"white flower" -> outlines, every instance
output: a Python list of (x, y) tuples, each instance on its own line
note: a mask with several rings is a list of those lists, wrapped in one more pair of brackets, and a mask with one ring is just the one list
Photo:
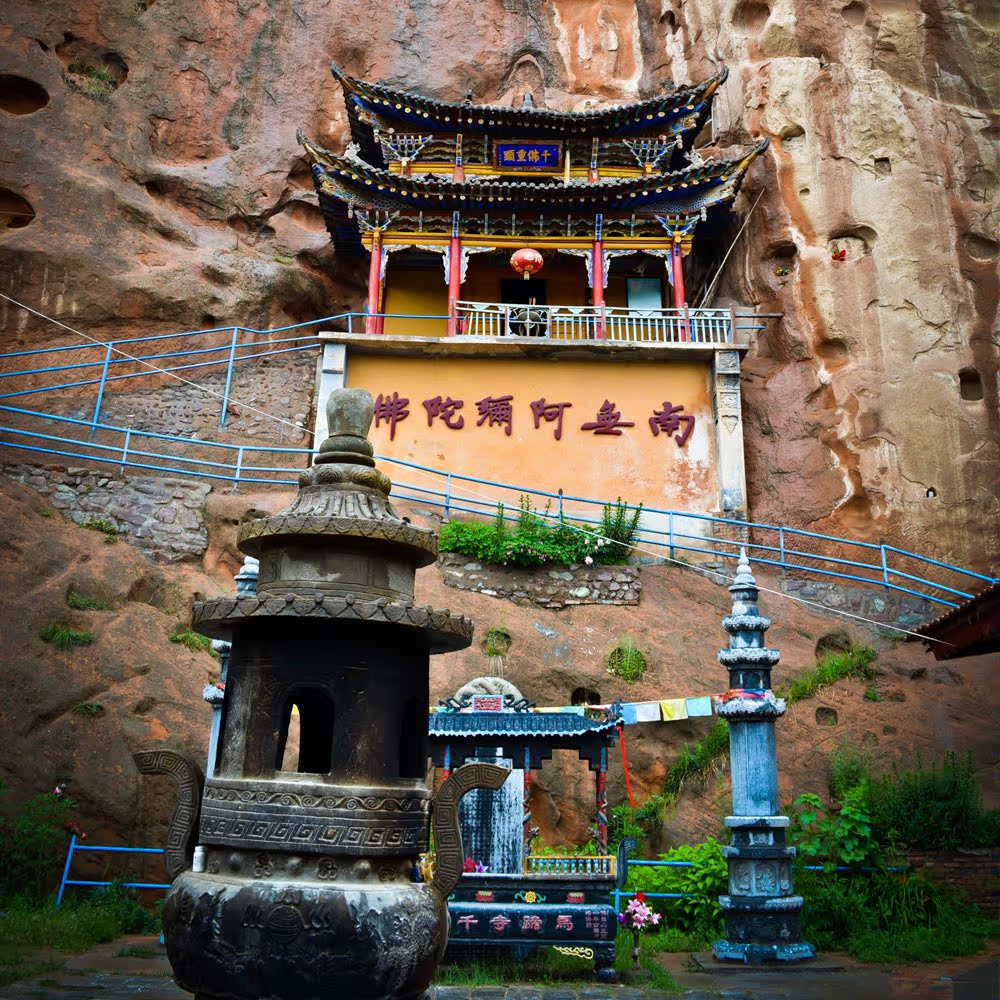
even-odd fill
[(593, 558), (589, 555), (585, 557), (585, 564), (589, 566), (594, 564), (593, 563)]

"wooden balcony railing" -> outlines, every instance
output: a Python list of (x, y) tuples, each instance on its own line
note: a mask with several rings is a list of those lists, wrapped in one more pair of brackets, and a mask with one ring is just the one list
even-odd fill
[(583, 856), (529, 855), (524, 858), (524, 873), (533, 875), (614, 877), (616, 870), (616, 857), (611, 855)]
[[(528, 305), (465, 301), (457, 301), (459, 335), (484, 338), (509, 337), (541, 338), (556, 341), (600, 341), (648, 344), (681, 344), (685, 343), (718, 344), (734, 343), (738, 330), (760, 329), (752, 323), (754, 316), (738, 316), (732, 309), (652, 309), (559, 305)], [(748, 321), (746, 325), (739, 324), (740, 320)]]

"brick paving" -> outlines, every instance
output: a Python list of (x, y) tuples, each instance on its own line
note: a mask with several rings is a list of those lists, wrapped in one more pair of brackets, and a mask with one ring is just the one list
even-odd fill
[[(1000, 1000), (999, 949), (994, 943), (988, 953), (939, 966), (920, 966), (889, 970), (849, 962), (783, 970), (750, 971), (732, 967), (700, 970), (687, 954), (660, 955), (661, 963), (679, 984), (680, 993), (629, 985), (531, 986), (433, 987), (423, 1000), (679, 1000), (862, 1000)], [(61, 968), (0, 989), (0, 1000), (178, 1000), (192, 1000), (172, 982), (165, 952), (155, 938), (132, 936), (62, 960)]]

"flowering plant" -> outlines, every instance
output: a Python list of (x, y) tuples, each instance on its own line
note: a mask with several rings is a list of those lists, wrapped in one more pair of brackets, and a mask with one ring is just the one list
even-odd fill
[(651, 926), (656, 926), (660, 923), (661, 915), (655, 912), (646, 904), (644, 894), (640, 892), (629, 902), (624, 913), (618, 915), (619, 922), (622, 926), (635, 932), (639, 932)]

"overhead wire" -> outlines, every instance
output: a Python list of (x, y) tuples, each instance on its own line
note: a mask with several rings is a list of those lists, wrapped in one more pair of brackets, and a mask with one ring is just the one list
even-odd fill
[[(0, 297), (36, 316), (92, 343), (110, 350), (150, 369), (220, 399), (225, 399), (223, 394), (146, 361), (116, 347), (114, 343), (93, 337), (19, 301), (0, 291)], [(871, 619), (861, 615), (829, 607), (821, 603), (763, 586), (758, 585), (757, 590), (801, 604), (817, 608), (824, 612), (859, 621), (874, 627), (916, 637), (926, 642), (935, 642), (945, 645), (954, 645), (943, 640), (925, 636), (912, 630)], [(635, 551), (664, 561), (691, 569), (707, 577), (714, 577), (726, 583), (730, 578), (721, 572), (690, 563), (634, 543), (631, 548)], [(229, 401), (277, 422), (311, 434), (307, 428), (247, 403), (241, 401), (230, 395)], [(456, 489), (467, 498), (485, 500), (498, 507), (503, 501), (498, 497), (462, 486)], [(590, 529), (568, 523), (573, 530), (585, 531), (593, 537), (614, 544), (615, 540)], [(407, 466), (407, 471), (439, 483), (442, 473), (434, 474)], [(383, 461), (393, 462), (391, 458), (381, 457)]]

